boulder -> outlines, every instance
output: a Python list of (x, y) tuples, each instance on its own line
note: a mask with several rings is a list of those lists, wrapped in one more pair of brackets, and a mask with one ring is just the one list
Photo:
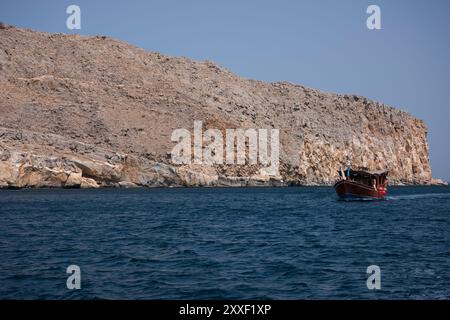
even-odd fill
[(79, 186), (83, 189), (92, 189), (99, 188), (99, 186), (95, 180), (90, 178), (82, 178), (81, 185)]

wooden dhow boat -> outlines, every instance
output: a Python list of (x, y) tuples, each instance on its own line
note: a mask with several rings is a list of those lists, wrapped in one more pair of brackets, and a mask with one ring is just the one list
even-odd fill
[(387, 194), (387, 179), (388, 171), (386, 170), (375, 171), (361, 170), (355, 170), (348, 168), (345, 173), (341, 168), (339, 174), (341, 179), (335, 183), (334, 187), (339, 198), (343, 200), (381, 200), (386, 198)]

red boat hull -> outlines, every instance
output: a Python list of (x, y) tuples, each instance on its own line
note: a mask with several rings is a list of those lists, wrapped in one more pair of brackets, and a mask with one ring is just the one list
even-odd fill
[(374, 188), (360, 183), (355, 181), (349, 180), (341, 180), (336, 182), (334, 186), (337, 194), (340, 198), (345, 200), (350, 199), (384, 199), (386, 195), (386, 190), (377, 190)]

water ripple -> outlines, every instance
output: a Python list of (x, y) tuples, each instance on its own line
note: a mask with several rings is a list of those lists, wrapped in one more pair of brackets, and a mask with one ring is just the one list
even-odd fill
[[(450, 192), (448, 187), (392, 188), (388, 201), (356, 203), (336, 201), (332, 188), (165, 189), (109, 190), (28, 190), (0, 192), (0, 298), (9, 299), (329, 299), (450, 299), (449, 245), (450, 241)], [(366, 289), (366, 267), (373, 263), (382, 267), (382, 290), (377, 293)], [(66, 289), (66, 267), (71, 264), (80, 265), (82, 272), (82, 290), (70, 291)]]

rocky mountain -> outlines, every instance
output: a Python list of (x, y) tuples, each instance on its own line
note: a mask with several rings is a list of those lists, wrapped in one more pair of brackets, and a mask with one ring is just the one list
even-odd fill
[[(352, 158), (352, 165), (374, 169), (390, 169), (390, 183), (428, 184), (433, 181), (429, 162), (426, 124), (407, 113), (360, 96), (333, 94), (285, 82), (271, 83), (244, 79), (211, 62), (198, 62), (185, 58), (170, 57), (140, 49), (126, 43), (103, 36), (90, 37), (75, 35), (41, 33), (0, 24), (0, 186), (12, 188), (34, 187), (163, 186), (216, 186), (330, 184), (338, 177), (338, 169), (348, 153)], [(170, 140), (174, 129), (183, 128), (193, 131), (194, 121), (202, 121), (204, 129), (255, 128), (279, 129), (280, 153), (279, 175), (262, 175), (259, 165), (177, 165), (173, 164), (170, 153), (175, 144)]]

